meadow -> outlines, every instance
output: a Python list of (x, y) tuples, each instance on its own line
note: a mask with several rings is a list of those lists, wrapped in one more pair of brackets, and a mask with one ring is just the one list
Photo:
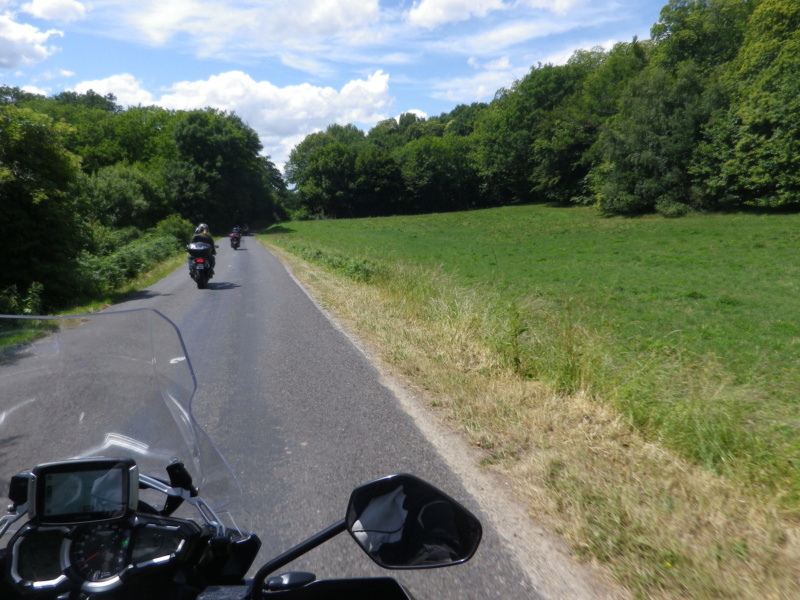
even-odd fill
[[(494, 343), (515, 354), (507, 358), (524, 377), (542, 377), (570, 391), (581, 385), (613, 401), (639, 428), (711, 468), (729, 471), (787, 494), (787, 503), (800, 500), (799, 478), (794, 465), (800, 451), (796, 433), (800, 422), (796, 387), (800, 379), (800, 215), (696, 215), (680, 219), (646, 218), (601, 218), (593, 209), (528, 206), (436, 215), (352, 220), (294, 222), (279, 228), (282, 245), (311, 247), (378, 267), (405, 263), (443, 270), (459, 284), (491, 294), (496, 304), (516, 312), (505, 338)], [(544, 347), (533, 338), (542, 334), (533, 322), (545, 317), (571, 329), (578, 326), (592, 338), (592, 348), (576, 339), (561, 340), (574, 348)], [(712, 389), (697, 390), (699, 372), (712, 379)], [(715, 393), (721, 405), (714, 407), (712, 399), (683, 396)], [(701, 431), (677, 431), (683, 423)], [(697, 411), (680, 404), (698, 402)]]
[(800, 215), (750, 213), (605, 219), (592, 209), (524, 206), (448, 214), (351, 220), (291, 222), (272, 227), (261, 239), (306, 273), (301, 279), (342, 319), (377, 350), (378, 355), (452, 417), (475, 445), (487, 451), (486, 466), (506, 472), (532, 512), (570, 540), (574, 553), (609, 566), (616, 578), (641, 598), (784, 598), (799, 593), (800, 532), (794, 524), (800, 514), (800, 415), (796, 391), (800, 376), (800, 325), (796, 316), (800, 283)]

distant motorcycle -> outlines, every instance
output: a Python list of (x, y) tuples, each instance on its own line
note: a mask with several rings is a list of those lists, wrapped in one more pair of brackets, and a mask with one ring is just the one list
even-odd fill
[(239, 232), (233, 232), (229, 235), (231, 247), (236, 251), (240, 246), (241, 240), (241, 236)]
[(208, 282), (214, 274), (211, 261), (212, 251), (212, 245), (202, 242), (192, 242), (186, 246), (189, 256), (188, 260), (190, 276), (197, 284), (198, 289), (203, 289), (207, 287)]

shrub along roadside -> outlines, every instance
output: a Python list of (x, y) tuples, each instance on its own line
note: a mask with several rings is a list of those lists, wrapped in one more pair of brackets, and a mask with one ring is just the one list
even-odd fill
[[(735, 479), (727, 443), (758, 451), (734, 410), (751, 392), (732, 383), (710, 359), (697, 363), (678, 356), (653, 354), (648, 360), (610, 362), (603, 338), (583, 329), (569, 313), (543, 303), (497, 303), (489, 291), (469, 292), (459, 288), (444, 274), (396, 265), (379, 267), (381, 275), (366, 286), (307, 265), (281, 252), (297, 274), (346, 324), (367, 340), (388, 367), (428, 394), (431, 402), (446, 409), (475, 444), (487, 450), (486, 464), (505, 472), (536, 515), (570, 539), (576, 554), (600, 561), (641, 598), (738, 598), (791, 597), (797, 592), (800, 531), (783, 516), (770, 491), (730, 482), (694, 465), (641, 435), (613, 407), (615, 402), (635, 422), (633, 398), (648, 386), (663, 394), (654, 402), (663, 403), (663, 419), (675, 419), (658, 425), (686, 431), (687, 447), (703, 440), (700, 451), (723, 458), (719, 470)], [(531, 351), (553, 363), (540, 365), (546, 384), (519, 375), (520, 362)], [(719, 413), (721, 423), (705, 426), (711, 409)], [(739, 464), (752, 476), (758, 469), (739, 456)], [(617, 395), (602, 395), (619, 388)]]
[(90, 299), (109, 294), (120, 287), (127, 281), (133, 279), (182, 250), (192, 230), (192, 224), (176, 215), (172, 215), (144, 233), (132, 228), (112, 232), (101, 251), (93, 253), (84, 252), (80, 259), (76, 277), (81, 295)]
[[(183, 259), (183, 248), (192, 230), (192, 223), (174, 215), (158, 223), (155, 227), (144, 232), (132, 228), (107, 232), (101, 248), (95, 248), (94, 252), (84, 251), (75, 265), (73, 286), (75, 293), (70, 302), (65, 302), (59, 313), (66, 311), (73, 312), (77, 306), (99, 306), (111, 303), (132, 292), (137, 287), (159, 279), (167, 274), (163, 266), (173, 271)], [(0, 291), (0, 314), (42, 314), (41, 294), (43, 287), (41, 283), (35, 281), (27, 290), (21, 291), (14, 285)]]

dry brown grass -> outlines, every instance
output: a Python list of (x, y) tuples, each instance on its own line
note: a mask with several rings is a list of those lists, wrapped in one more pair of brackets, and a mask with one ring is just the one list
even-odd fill
[(442, 274), (400, 269), (370, 286), (331, 273), (272, 247), (322, 304), (362, 339), (387, 370), (418, 390), (468, 436), (471, 443), (486, 450), (486, 466), (504, 474), (537, 520), (568, 540), (576, 556), (603, 564), (635, 597), (656, 599), (709, 598), (752, 600), (800, 598), (800, 528), (797, 521), (779, 511), (777, 503), (753, 490), (741, 489), (681, 459), (656, 444), (645, 441), (609, 405), (581, 390), (569, 395), (558, 394), (545, 385), (516, 376), (486, 343), (486, 327), (495, 326), (491, 304), (477, 295), (456, 289)]

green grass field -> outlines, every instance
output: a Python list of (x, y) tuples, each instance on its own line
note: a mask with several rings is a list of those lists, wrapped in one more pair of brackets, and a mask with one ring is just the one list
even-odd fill
[(270, 229), (270, 240), (293, 251), (333, 257), (390, 274), (393, 264), (408, 263), (445, 271), (461, 286), (476, 289), (505, 316), (494, 343), (523, 376), (544, 379), (571, 391), (579, 387), (616, 406), (647, 436), (716, 471), (783, 495), (784, 503), (795, 507), (800, 499), (798, 383), (800, 379), (800, 300), (800, 215), (696, 215), (683, 218), (602, 218), (593, 209), (526, 206), (460, 213), (375, 219), (293, 222)]

